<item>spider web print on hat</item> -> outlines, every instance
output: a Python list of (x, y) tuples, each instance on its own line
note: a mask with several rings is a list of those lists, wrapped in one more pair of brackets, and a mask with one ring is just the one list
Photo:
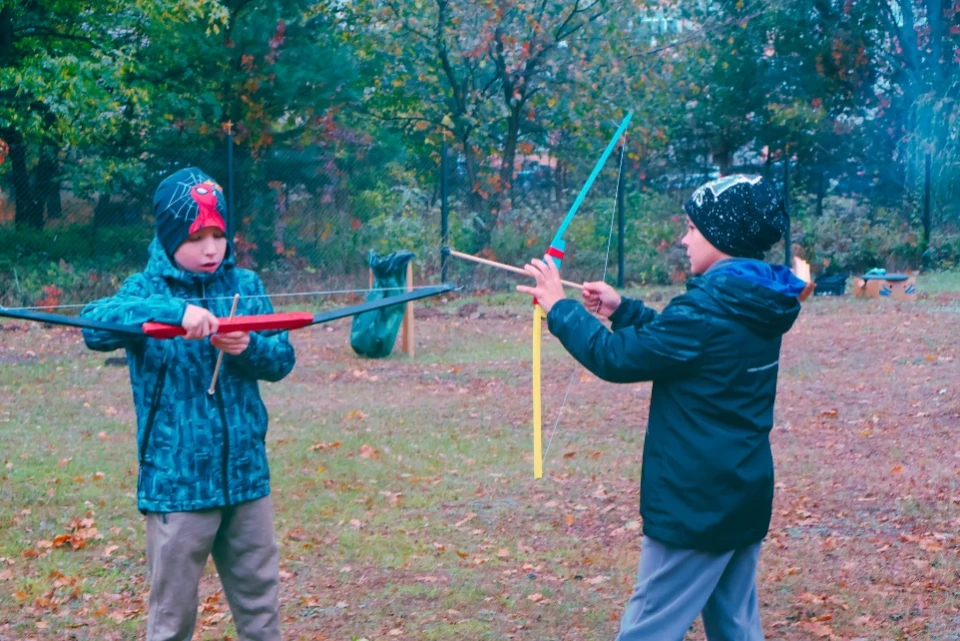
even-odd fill
[(174, 192), (166, 208), (175, 220), (186, 219), (194, 212), (194, 207), (200, 204), (193, 195), (194, 188), (200, 185), (209, 184), (217, 200), (217, 211), (221, 214), (222, 205), (221, 200), (222, 188), (209, 177), (202, 173), (195, 173), (191, 172), (181, 180), (177, 180), (174, 184)]
[(226, 232), (225, 216), (226, 206), (221, 188), (211, 177), (196, 167), (189, 167), (177, 171), (161, 182), (154, 197), (154, 208), (157, 236), (167, 253), (172, 256), (180, 245), (193, 233), (204, 227), (214, 227)]

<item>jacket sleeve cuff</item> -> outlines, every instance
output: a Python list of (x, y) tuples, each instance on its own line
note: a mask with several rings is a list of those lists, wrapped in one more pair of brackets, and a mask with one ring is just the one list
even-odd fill
[(639, 300), (623, 297), (621, 303), (609, 318), (614, 327), (618, 327), (630, 324), (632, 318), (637, 317), (644, 307), (644, 304)]
[(250, 332), (250, 342), (245, 350), (234, 358), (239, 361), (246, 364), (251, 364), (256, 357), (261, 347), (262, 337), (256, 332)]

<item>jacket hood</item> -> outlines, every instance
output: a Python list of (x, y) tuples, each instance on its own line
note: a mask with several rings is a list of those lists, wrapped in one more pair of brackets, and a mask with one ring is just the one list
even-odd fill
[(216, 271), (209, 273), (197, 273), (186, 271), (177, 266), (156, 237), (148, 247), (149, 258), (145, 273), (166, 279), (180, 282), (186, 285), (206, 285), (222, 277), (235, 267), (234, 253), (232, 244), (228, 241), (224, 259)]
[(758, 260), (736, 258), (719, 261), (702, 276), (689, 282), (688, 289), (700, 288), (721, 306), (728, 314), (744, 324), (755, 333), (764, 337), (781, 335), (790, 330), (802, 307), (798, 299), (806, 284), (783, 265), (771, 265)]

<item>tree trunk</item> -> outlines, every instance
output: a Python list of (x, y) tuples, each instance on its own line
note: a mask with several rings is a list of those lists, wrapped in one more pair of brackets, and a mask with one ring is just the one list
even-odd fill
[(13, 14), (12, 3), (5, 3), (0, 11), (0, 67), (10, 66), (11, 62), (10, 58), (13, 54), (14, 35)]
[[(460, 143), (462, 147), (466, 172), (466, 185), (461, 185), (461, 192), (466, 203), (468, 210), (471, 214), (479, 214), (484, 207), (484, 198), (477, 192), (477, 186), (479, 181), (478, 162), (471, 145), (469, 142), (470, 137), (470, 133), (464, 133), (460, 138)], [(460, 183), (459, 177), (455, 184)], [(455, 173), (459, 173), (455, 169)]]
[(507, 133), (502, 155), (502, 164), (500, 170), (500, 192), (509, 198), (512, 188), (514, 179), (516, 155), (519, 135), (520, 121), (520, 111), (523, 102), (519, 101), (511, 107), (507, 122)]
[(557, 158), (553, 172), (553, 183), (555, 195), (555, 201), (559, 204), (563, 204), (563, 191), (564, 165), (563, 161)]
[(45, 204), (47, 217), (48, 220), (59, 219), (62, 215), (62, 205), (60, 188), (61, 184), (59, 177), (59, 164), (57, 158), (57, 149), (42, 149), (40, 160), (35, 170), (34, 190), (41, 207)]
[(719, 167), (719, 171), (722, 176), (726, 176), (730, 174), (733, 163), (733, 159), (730, 147), (722, 137), (718, 142), (718, 146), (714, 154), (714, 161)]
[(817, 185), (816, 208), (816, 215), (818, 218), (823, 216), (823, 203), (825, 195), (825, 173), (822, 168), (818, 168), (817, 175)]
[(20, 226), (25, 226), (37, 229), (43, 229), (43, 213), (42, 202), (37, 199), (36, 194), (31, 184), (29, 171), (27, 165), (27, 147), (19, 141), (20, 135), (14, 134), (17, 140), (16, 144), (10, 144), (10, 156), (12, 167), (14, 194), (16, 202), (15, 217), (15, 225)]
[(943, 47), (945, 34), (944, 25), (944, 8), (942, 0), (927, 0), (926, 16), (930, 29), (930, 79), (932, 84), (937, 91), (941, 90), (942, 70), (941, 58), (943, 54)]
[(120, 203), (115, 203), (111, 201), (111, 194), (100, 194), (97, 203), (94, 208), (94, 226), (98, 228), (122, 225), (124, 221), (124, 206)]

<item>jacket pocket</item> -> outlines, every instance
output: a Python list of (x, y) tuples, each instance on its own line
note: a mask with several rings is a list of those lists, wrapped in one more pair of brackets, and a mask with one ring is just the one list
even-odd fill
[(165, 359), (161, 365), (158, 375), (157, 382), (154, 388), (151, 400), (151, 404), (146, 421), (143, 435), (138, 454), (138, 462), (142, 468), (145, 461), (146, 455), (160, 402), (166, 375), (168, 364)]

